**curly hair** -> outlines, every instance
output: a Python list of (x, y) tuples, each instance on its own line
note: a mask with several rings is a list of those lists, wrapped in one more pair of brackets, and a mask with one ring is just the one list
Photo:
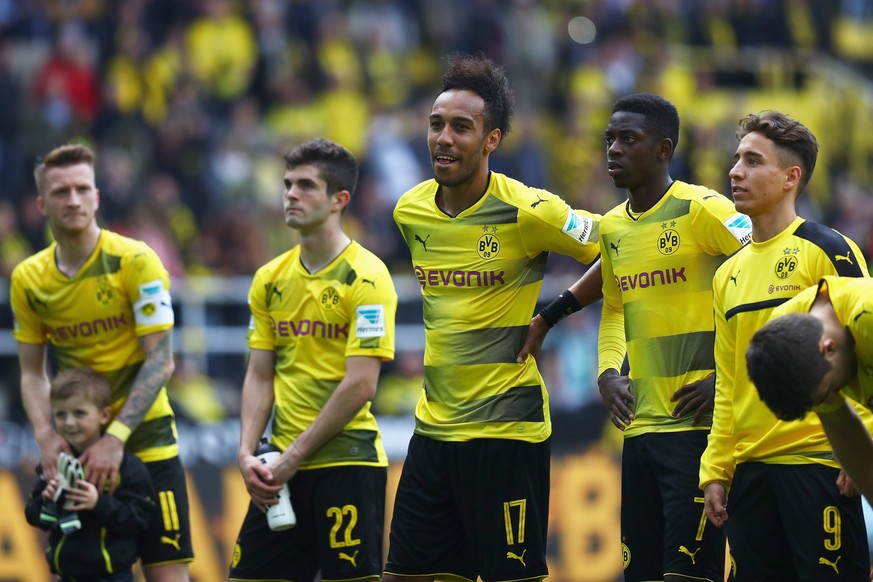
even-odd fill
[(779, 156), (779, 160), (785, 168), (798, 164), (802, 172), (797, 193), (801, 193), (812, 177), (816, 164), (819, 145), (814, 135), (806, 126), (782, 113), (777, 111), (764, 111), (759, 114), (749, 114), (740, 121), (736, 134), (738, 141), (750, 133), (761, 133), (775, 144)]
[(745, 355), (749, 377), (756, 387), (761, 399), (780, 420), (801, 420), (814, 405), (813, 395), (831, 367), (819, 351), (819, 341), (823, 333), (823, 325), (817, 318), (809, 314), (787, 314), (769, 322), (753, 335)]
[(358, 181), (358, 165), (355, 156), (345, 148), (334, 142), (323, 138), (318, 138), (305, 141), (285, 153), (284, 158), (287, 170), (303, 165), (313, 165), (317, 167), (327, 186), (328, 195), (344, 190), (353, 195)]
[(503, 68), (484, 56), (455, 55), (447, 58), (448, 66), (442, 78), (442, 92), (453, 90), (468, 90), (480, 96), (484, 100), (486, 130), (499, 129), (504, 137), (509, 134), (515, 106), (514, 95)]

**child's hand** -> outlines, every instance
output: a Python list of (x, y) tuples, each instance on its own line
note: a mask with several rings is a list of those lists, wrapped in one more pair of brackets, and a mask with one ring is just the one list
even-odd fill
[(42, 492), (41, 496), (44, 501), (50, 501), (54, 500), (58, 485), (58, 481), (57, 477), (53, 477), (47, 482), (46, 486)]
[(65, 492), (65, 498), (68, 504), (66, 508), (72, 511), (92, 510), (96, 505), (98, 500), (98, 492), (95, 485), (83, 479), (79, 479), (76, 483), (76, 487), (67, 488)]

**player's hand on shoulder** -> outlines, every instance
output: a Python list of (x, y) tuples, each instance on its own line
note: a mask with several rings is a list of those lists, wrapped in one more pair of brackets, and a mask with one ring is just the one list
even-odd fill
[(728, 514), (726, 509), (728, 498), (725, 488), (721, 483), (715, 482), (707, 483), (704, 489), (704, 510), (709, 520), (717, 527), (722, 527), (728, 519)]
[(542, 344), (549, 329), (548, 325), (543, 317), (537, 314), (532, 318), (522, 347), (517, 357), (517, 364), (523, 364), (530, 354), (534, 359), (538, 359), (540, 355)]
[(47, 482), (57, 477), (57, 460), (60, 453), (65, 452), (72, 455), (72, 452), (67, 442), (57, 433), (53, 432), (46, 438), (45, 442), (40, 443), (40, 459), (44, 476)]
[(701, 423), (708, 412), (712, 411), (714, 407), (715, 385), (715, 375), (712, 374), (702, 380), (685, 385), (678, 389), (671, 397), (671, 402), (678, 402), (673, 411), (673, 418), (679, 418), (693, 412), (694, 416), (692, 424), (697, 425)]
[(124, 453), (124, 443), (112, 435), (105, 434), (84, 451), (79, 460), (84, 468), (85, 474), (85, 479), (96, 485), (97, 491), (104, 491), (108, 482), (109, 492), (113, 493), (117, 485), (117, 477)]
[(632, 409), (634, 398), (630, 390), (630, 382), (628, 377), (619, 375), (615, 370), (610, 369), (603, 372), (598, 379), (598, 387), (604, 403), (609, 411), (610, 419), (617, 428), (624, 430), (634, 418)]

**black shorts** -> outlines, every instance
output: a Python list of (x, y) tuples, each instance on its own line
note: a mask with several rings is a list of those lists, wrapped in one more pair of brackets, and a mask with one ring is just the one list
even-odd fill
[(698, 485), (699, 461), (707, 443), (708, 430), (695, 430), (669, 433), (648, 433), (624, 439), (622, 458), (622, 483), (621, 524), (624, 577), (627, 582), (661, 580), (665, 575), (672, 574), (699, 581), (723, 581), (725, 568), (725, 538), (723, 530), (714, 527), (705, 516), (703, 494)]
[(410, 441), (396, 496), (389, 540), (389, 552), (385, 573), (409, 576), (450, 575), (457, 578), (476, 580), (478, 576), (488, 582), (544, 577), (548, 574), (545, 556), (549, 499), (550, 441), (534, 443), (501, 439), (479, 439), (466, 442), (444, 442), (414, 434)]
[(840, 494), (835, 484), (840, 470), (817, 464), (787, 465), (746, 462), (738, 465), (728, 497), (728, 519), (726, 526), (733, 561), (736, 566), (736, 581), (794, 582), (869, 581), (869, 553), (860, 495), (849, 498)]
[(382, 566), (387, 468), (366, 466), (342, 466), (299, 471), (289, 482), (289, 494), (297, 520), (296, 526), (276, 533), (270, 529), (265, 515), (251, 503), (234, 549), (229, 580), (313, 580), (320, 569), (323, 581), (380, 577)]
[(145, 463), (151, 477), (157, 497), (155, 501), (158, 508), (150, 528), (139, 537), (139, 548), (141, 560), (144, 566), (193, 561), (193, 555), (189, 518), (189, 508), (185, 473), (178, 456), (167, 460)]

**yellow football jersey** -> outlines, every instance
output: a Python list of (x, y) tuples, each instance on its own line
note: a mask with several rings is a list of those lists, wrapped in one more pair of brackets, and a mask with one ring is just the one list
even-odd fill
[(434, 199), (439, 185), (433, 180), (424, 181), (403, 195), (395, 207), (394, 218), (410, 250), (414, 271), (421, 285), (425, 334), (425, 382), (416, 410), (416, 433), (439, 440), (464, 441), (479, 438), (499, 438), (543, 442), (551, 433), (547, 391), (533, 357), (520, 365), (515, 360), (525, 337), (542, 284), (548, 252), (557, 252), (587, 263), (596, 259), (599, 215), (573, 210), (560, 198), (544, 190), (532, 188), (493, 171), (483, 198), (453, 218), (439, 210)]
[[(798, 217), (780, 234), (765, 242), (753, 242), (728, 259), (716, 273), (713, 284), (716, 331), (716, 394), (712, 428), (707, 447), (701, 460), (700, 485), (714, 481), (730, 484), (737, 462), (752, 461), (785, 464), (821, 463), (834, 467), (838, 466), (816, 415), (808, 415), (803, 421), (779, 421), (760, 399), (746, 369), (745, 352), (751, 338), (772, 316), (774, 309), (827, 275), (867, 277), (867, 266), (863, 256), (855, 243), (834, 230)], [(861, 418), (870, 425), (870, 414), (864, 411)]]
[[(72, 279), (59, 271), (55, 263), (56, 242), (16, 266), (11, 279), (11, 301), (14, 319), (13, 334), (17, 341), (28, 344), (51, 344), (60, 370), (75, 367), (89, 367), (105, 376), (112, 387), (113, 415), (121, 408), (145, 356), (137, 337), (171, 329), (174, 323), (168, 274), (156, 253), (143, 242), (130, 239), (107, 230), (102, 230), (95, 251)], [(165, 388), (161, 389), (154, 402), (141, 423), (128, 439), (126, 448), (146, 462), (168, 459), (178, 455), (175, 421)]]
[(703, 379), (713, 373), (714, 324), (712, 317), (712, 276), (721, 263), (750, 239), (751, 223), (745, 215), (738, 213), (729, 199), (711, 189), (675, 181), (658, 203), (641, 215), (632, 215), (624, 202), (602, 217), (600, 232), (604, 297), (598, 345), (600, 373), (609, 368), (620, 370), (626, 349), (634, 404), (634, 419), (624, 432), (625, 437), (656, 431), (706, 430), (709, 426), (709, 419), (697, 426), (692, 426), (693, 414), (674, 419), (672, 412), (677, 404), (669, 399), (680, 387)]
[[(387, 361), (393, 359), (397, 297), (391, 277), (383, 262), (357, 242), (352, 242), (332, 262), (316, 273), (310, 273), (301, 265), (299, 245), (259, 268), (254, 277), (248, 299), (252, 315), (248, 336), (249, 348), (273, 351), (275, 355), (275, 408), (272, 429), (272, 442), (282, 451), (313, 422), (346, 373), (346, 358), (352, 356), (372, 356)], [(345, 427), (343, 431), (302, 463), (300, 469), (347, 465), (387, 466), (387, 460), (376, 421), (367, 403)]]
[(873, 409), (873, 279), (826, 276), (822, 279), (816, 287), (809, 287), (789, 301), (773, 310), (772, 318), (792, 313), (808, 313), (814, 301), (819, 294), (826, 294), (837, 316), (854, 339), (854, 349), (857, 360), (857, 376), (842, 390), (843, 394), (864, 405), (869, 409)]

